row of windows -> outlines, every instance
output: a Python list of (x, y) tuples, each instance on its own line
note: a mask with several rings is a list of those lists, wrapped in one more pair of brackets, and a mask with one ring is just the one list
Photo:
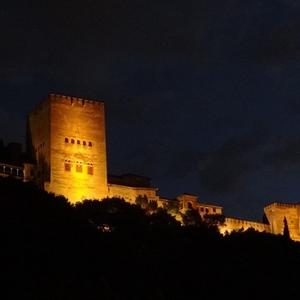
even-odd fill
[[(201, 207), (200, 210), (202, 212), (209, 213), (209, 209), (207, 208)], [(212, 208), (212, 212), (215, 213), (216, 213), (216, 208)]]
[[(76, 172), (81, 173), (83, 172), (84, 167), (82, 163), (83, 162), (77, 162), (73, 164), (75, 164), (75, 168)], [(87, 174), (92, 175), (94, 174), (94, 169), (92, 164), (88, 163), (89, 164), (85, 164)], [(72, 168), (73, 162), (72, 164), (70, 160), (65, 160), (64, 169), (69, 172), (73, 169)]]
[(75, 144), (79, 145), (83, 144), (81, 145), (86, 146), (92, 147), (92, 143), (93, 142), (89, 141), (88, 142), (84, 140), (85, 141), (78, 140), (78, 139), (76, 140), (72, 138), (69, 138), (65, 137), (65, 143), (69, 143), (73, 144), (77, 143)]
[[(200, 206), (199, 211), (203, 213), (204, 212), (207, 214), (211, 212), (213, 212), (211, 213), (216, 213), (216, 208), (211, 208), (211, 211), (210, 210), (210, 209), (206, 207), (207, 208), (201, 207)], [(187, 203), (188, 209), (193, 209), (193, 206), (191, 202), (189, 202)]]

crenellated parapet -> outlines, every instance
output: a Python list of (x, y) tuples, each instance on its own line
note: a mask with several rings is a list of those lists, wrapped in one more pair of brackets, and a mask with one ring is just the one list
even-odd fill
[(264, 208), (264, 212), (266, 216), (270, 225), (271, 233), (278, 234), (283, 234), (284, 228), (284, 219), (288, 220), (287, 221), (287, 225), (289, 230), (290, 236), (293, 240), (300, 241), (300, 204), (284, 203), (279, 202), (275, 202), (268, 205)]
[(235, 218), (225, 218), (225, 221), (223, 225), (219, 226), (220, 233), (224, 234), (226, 233), (230, 233), (233, 231), (237, 231), (241, 230), (244, 231), (250, 229), (250, 228), (255, 230), (259, 232), (265, 232), (270, 233), (270, 226), (267, 224), (262, 223), (243, 219)]
[(78, 97), (63, 95), (51, 93), (50, 95), (49, 93), (48, 99), (51, 101), (59, 102), (61, 104), (73, 106), (100, 106), (104, 105), (104, 102), (103, 101), (87, 99), (82, 98)]
[(278, 202), (274, 202), (270, 204), (269, 203), (266, 207), (265, 205), (265, 210), (270, 210), (275, 209), (279, 207), (284, 208), (296, 208), (300, 207), (300, 203), (286, 203)]

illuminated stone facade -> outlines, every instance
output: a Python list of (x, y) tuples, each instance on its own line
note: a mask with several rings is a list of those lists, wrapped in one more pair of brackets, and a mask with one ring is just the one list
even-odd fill
[(286, 218), (290, 236), (293, 240), (300, 241), (300, 204), (293, 204), (279, 203), (275, 202), (265, 207), (264, 210), (266, 216), (270, 225), (270, 231), (275, 234), (283, 234), (284, 224), (284, 218)]
[(241, 230), (245, 231), (251, 228), (259, 232), (265, 232), (270, 233), (270, 225), (259, 222), (251, 221), (242, 219), (234, 218), (225, 218), (225, 221), (223, 225), (219, 226), (219, 232), (223, 234), (230, 233), (233, 231), (237, 231)]
[(201, 216), (202, 217), (207, 214), (223, 214), (223, 208), (219, 206), (208, 204), (200, 203), (198, 199), (198, 196), (189, 194), (182, 194), (177, 197), (177, 201), (179, 201), (180, 205), (180, 209), (183, 213), (184, 212), (189, 209), (193, 209), (198, 211), (198, 212)]
[(126, 201), (132, 204), (135, 204), (135, 201), (138, 196), (146, 196), (149, 201), (159, 201), (159, 197), (157, 195), (157, 190), (156, 188), (144, 187), (133, 187), (121, 185), (113, 184), (108, 183), (108, 197), (115, 197), (122, 198)]
[(103, 102), (94, 101), (52, 94), (44, 101), (29, 115), (28, 124), (30, 133), (29, 136), (32, 153), (36, 162), (36, 180), (38, 184), (48, 191), (60, 195), (64, 195), (71, 203), (85, 199), (100, 199), (107, 196), (107, 177), (106, 154), (105, 121), (104, 106)]

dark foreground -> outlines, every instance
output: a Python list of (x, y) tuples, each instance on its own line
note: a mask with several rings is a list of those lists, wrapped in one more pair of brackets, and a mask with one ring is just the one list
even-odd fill
[(63, 197), (55, 197), (26, 184), (9, 179), (0, 179), (2, 238), (1, 246), (2, 293), (2, 299), (73, 299), (221, 299), (270, 299), (274, 297), (284, 299), (297, 299), (299, 286), (300, 246), (286, 238), (253, 232), (237, 233), (224, 237), (220, 236), (215, 229), (206, 226), (182, 227), (163, 211), (147, 216), (139, 206), (131, 206), (117, 199), (102, 202), (88, 201), (73, 208)]

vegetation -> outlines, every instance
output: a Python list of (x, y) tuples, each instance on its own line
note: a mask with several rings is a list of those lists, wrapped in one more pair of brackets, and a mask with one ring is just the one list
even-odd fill
[(177, 215), (179, 212), (179, 201), (176, 200), (178, 199), (173, 199), (175, 200), (169, 200), (169, 201), (165, 203), (165, 207), (164, 207), (169, 214), (173, 215)]
[(2, 273), (5, 278), (2, 299), (73, 299), (163, 299), (211, 299), (228, 298), (250, 299), (273, 298), (296, 299), (298, 292), (300, 257), (300, 245), (282, 237), (252, 231), (239, 232), (223, 237), (203, 220), (195, 219), (194, 212), (188, 212), (185, 222), (189, 226), (182, 226), (163, 209), (159, 208), (152, 214), (148, 214), (137, 205), (130, 205), (121, 199), (87, 200), (72, 206), (62, 197), (55, 197), (32, 186), (10, 179), (0, 179), (2, 237), (1, 246), (2, 250), (1, 261)]
[(139, 205), (141, 208), (146, 209), (148, 206), (148, 202), (149, 204), (147, 196), (143, 196), (139, 195), (140, 196), (137, 196), (135, 201), (137, 205)]
[(287, 221), (286, 217), (284, 217), (284, 221), (283, 222), (284, 224), (283, 235), (286, 239), (290, 239), (290, 235)]

